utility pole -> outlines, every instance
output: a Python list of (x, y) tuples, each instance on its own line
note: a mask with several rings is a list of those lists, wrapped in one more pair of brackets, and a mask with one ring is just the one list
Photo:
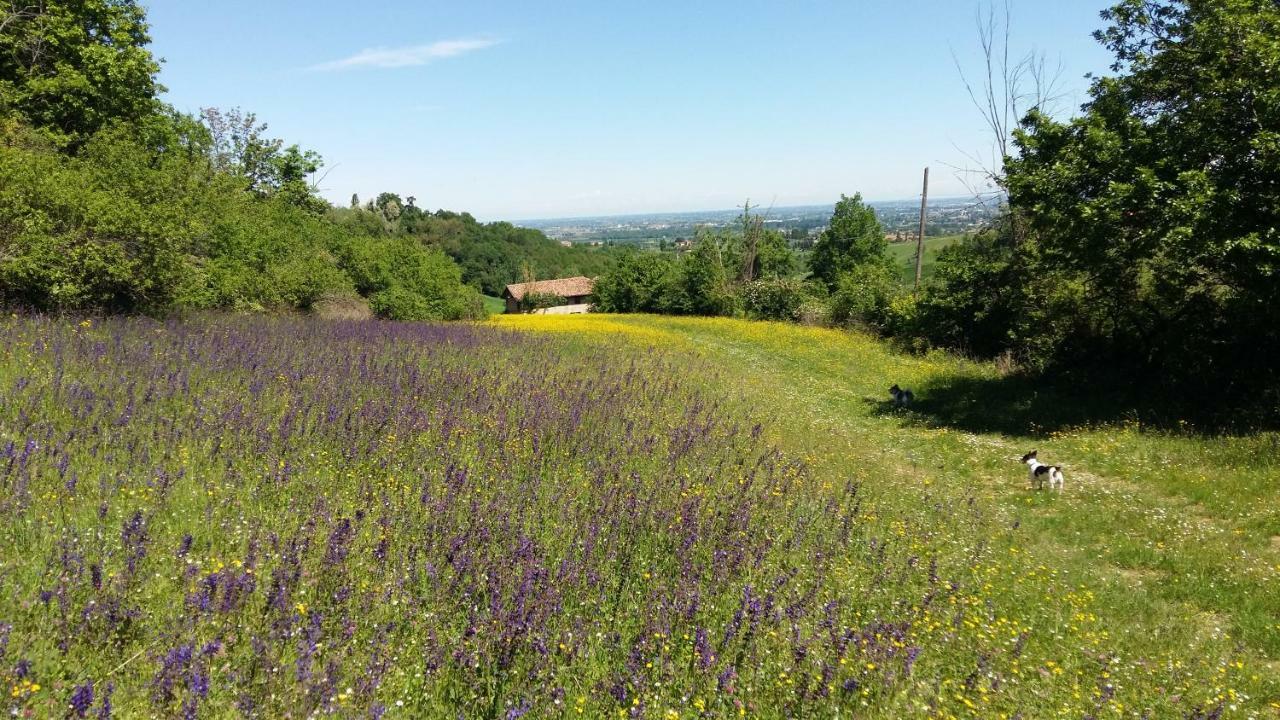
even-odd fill
[(917, 241), (917, 250), (915, 262), (915, 289), (918, 290), (921, 281), (922, 267), (922, 263), (924, 248), (923, 244), (926, 226), (926, 217), (929, 170), (927, 166), (924, 170), (922, 195), (921, 200), (919, 223), (919, 229)]
[(744, 202), (742, 218), (744, 254), (743, 266), (740, 271), (740, 276), (743, 281), (750, 282), (754, 279), (754, 268), (762, 226), (760, 221), (751, 217), (749, 212), (753, 208), (748, 199)]

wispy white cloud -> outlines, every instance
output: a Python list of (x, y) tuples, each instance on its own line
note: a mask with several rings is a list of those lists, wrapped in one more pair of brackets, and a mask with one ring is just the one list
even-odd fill
[(469, 38), (438, 41), (428, 44), (395, 48), (373, 48), (365, 49), (349, 57), (315, 65), (308, 69), (316, 71), (331, 71), (356, 68), (397, 68), (423, 65), (438, 59), (453, 57), (497, 45), (501, 41), (488, 38)]

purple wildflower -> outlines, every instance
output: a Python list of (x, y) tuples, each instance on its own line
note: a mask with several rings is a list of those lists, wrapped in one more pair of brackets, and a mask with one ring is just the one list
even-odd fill
[(109, 681), (104, 689), (100, 706), (97, 715), (98, 720), (110, 720), (112, 713), (111, 697), (115, 689), (114, 682)]
[(94, 695), (92, 682), (86, 682), (75, 687), (70, 698), (70, 708), (72, 713), (75, 717), (84, 718), (93, 704)]

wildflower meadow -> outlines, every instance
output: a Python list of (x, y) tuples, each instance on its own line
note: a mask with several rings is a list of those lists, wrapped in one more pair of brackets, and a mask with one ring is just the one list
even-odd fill
[[(586, 319), (538, 333), (544, 320), (448, 325), (220, 316), (162, 321), (14, 315), (0, 320), (0, 667), (7, 710), (16, 717), (466, 717), (1262, 717), (1274, 685), (1263, 650), (1224, 632), (1203, 636), (1197, 628), (1141, 643), (1111, 621), (1123, 617), (1156, 632), (1180, 618), (1142, 619), (1154, 604), (1119, 616), (1108, 604), (1115, 590), (1031, 550), (1037, 539), (980, 488), (943, 488), (925, 473), (896, 487), (894, 459), (849, 464), (852, 442), (877, 442), (868, 425), (840, 437), (816, 429), (837, 417), (828, 409), (787, 405), (796, 388), (751, 366), (718, 331), (751, 329), (732, 342), (795, 343), (793, 360), (819, 346), (755, 323), (695, 325), (702, 337), (651, 321)], [(929, 464), (920, 445), (908, 451), (917, 467)]]

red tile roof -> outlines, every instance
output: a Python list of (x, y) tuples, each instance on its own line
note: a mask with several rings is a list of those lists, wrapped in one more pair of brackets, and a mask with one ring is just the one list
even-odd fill
[(558, 295), (566, 298), (593, 294), (594, 279), (582, 276), (552, 280), (510, 284), (506, 286), (505, 294), (518, 301), (522, 300), (527, 293), (544, 293)]

